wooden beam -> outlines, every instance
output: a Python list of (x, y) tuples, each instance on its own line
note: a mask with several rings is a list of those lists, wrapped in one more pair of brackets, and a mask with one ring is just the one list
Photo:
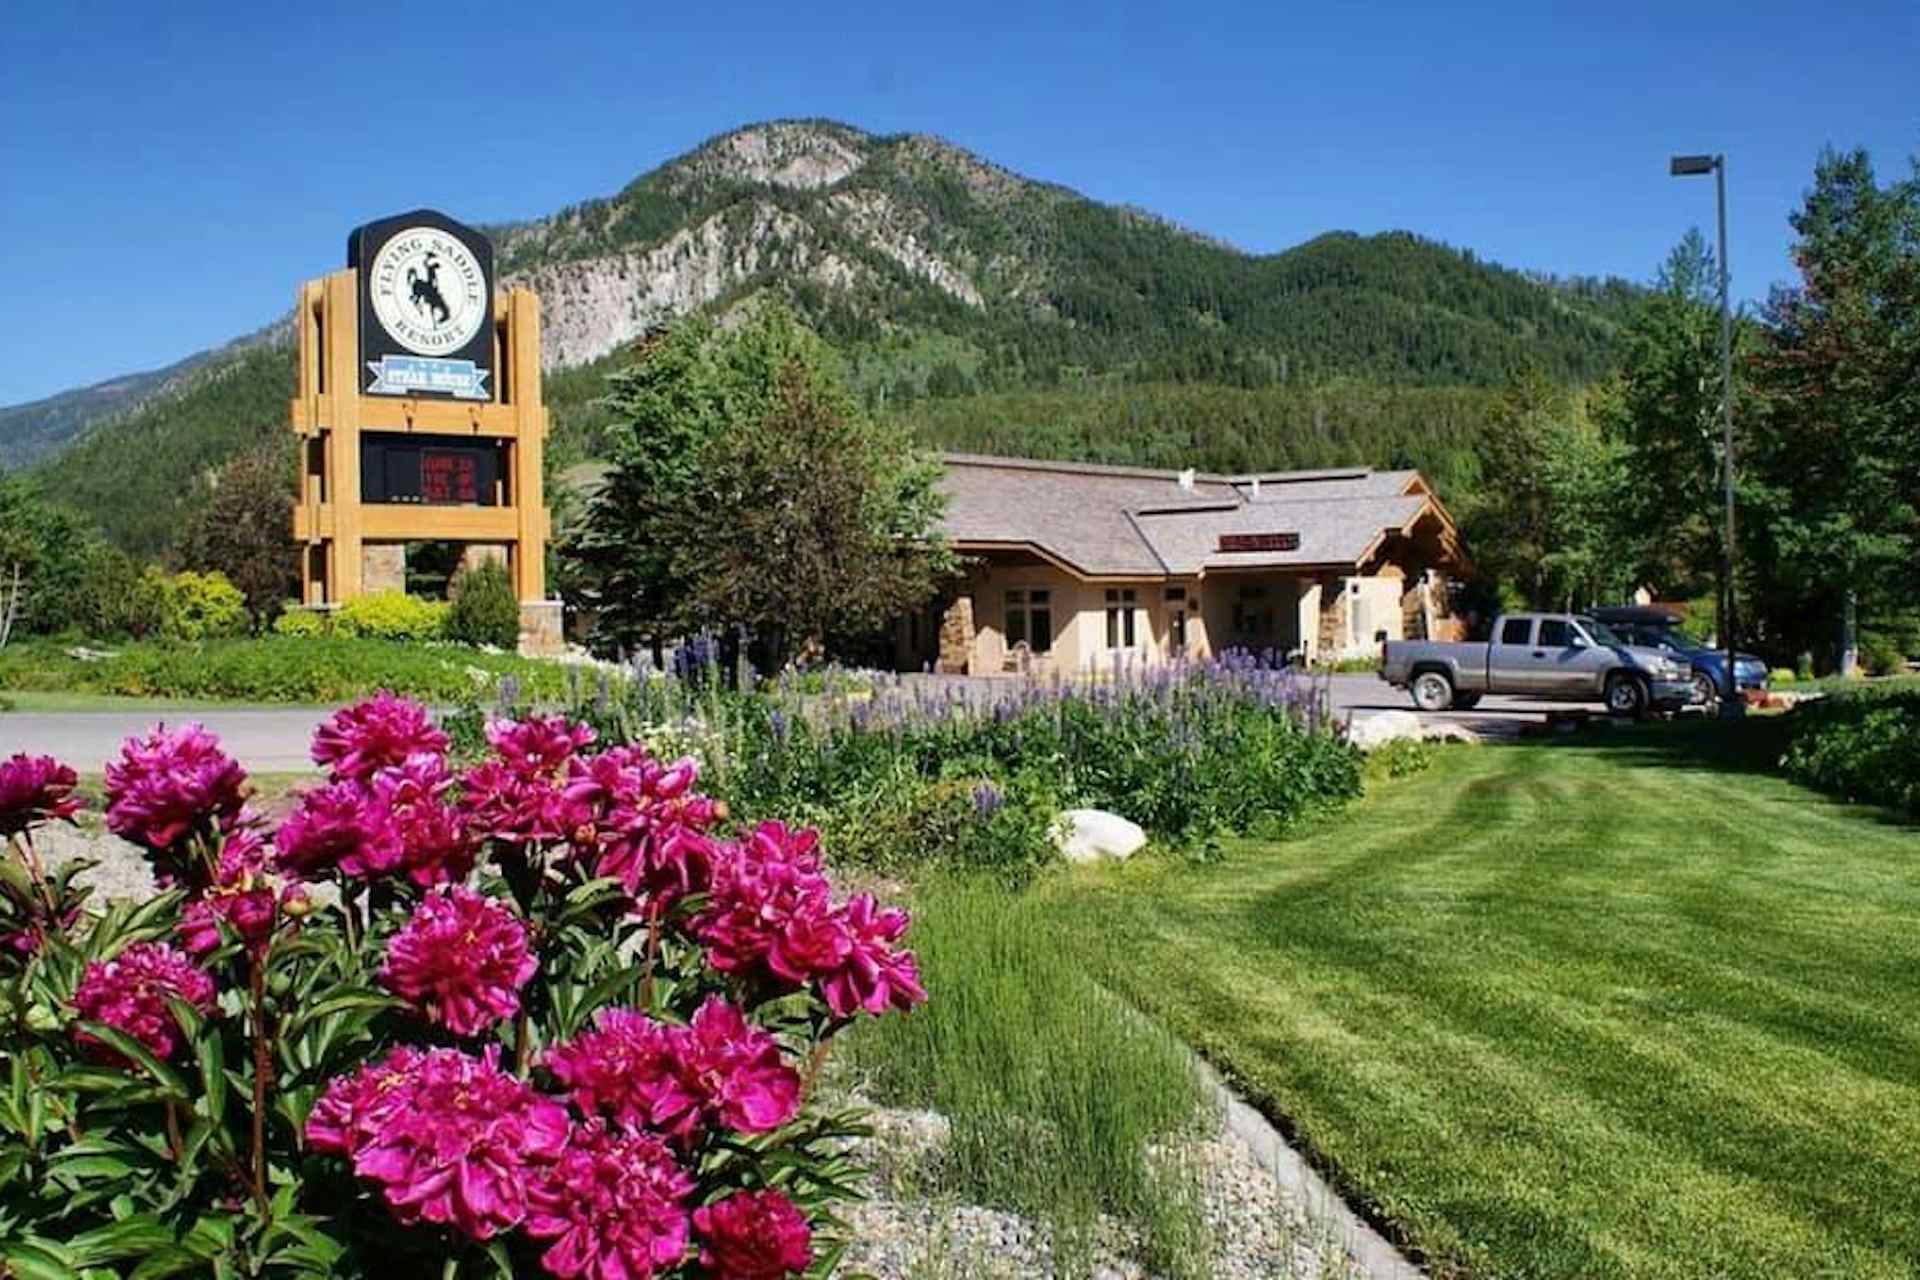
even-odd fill
[(325, 370), (327, 397), (333, 407), (324, 426), (325, 470), (325, 501), (333, 508), (334, 526), (328, 553), (328, 593), (331, 601), (347, 600), (361, 593), (363, 536), (360, 518), (360, 419), (357, 273), (351, 268), (325, 277)]
[(511, 374), (506, 389), (519, 430), (511, 447), (511, 496), (517, 516), (515, 544), (509, 554), (517, 595), (522, 602), (542, 602), (546, 597), (544, 572), (548, 522), (543, 490), (543, 449), (547, 423), (542, 397), (542, 373), (540, 365), (540, 318), (537, 298), (530, 290), (515, 287), (507, 296), (508, 366)]

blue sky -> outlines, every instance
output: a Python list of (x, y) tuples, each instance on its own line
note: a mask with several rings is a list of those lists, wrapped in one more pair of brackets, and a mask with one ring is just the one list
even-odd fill
[(1823, 143), (1868, 146), (1884, 177), (1904, 173), (1920, 142), (1920, 5), (1908, 0), (1841, 3), (1375, 4), (813, 5), (783, 4), (7, 5), (0, 17), (0, 405), (166, 362), (265, 324), (288, 307), (297, 281), (342, 265), (346, 230), (367, 218), (427, 204), (476, 221), (530, 217), (603, 193), (720, 131), (768, 117), (827, 116), (877, 132), (935, 132), (1014, 169), (1110, 201), (1138, 204), (1256, 252), (1276, 251), (1330, 229), (1412, 229), (1521, 268), (1645, 278), (1689, 224), (1712, 228), (1712, 182), (1665, 176), (1669, 151), (1727, 151), (1736, 294), (1754, 299), (1787, 273), (1787, 223)]

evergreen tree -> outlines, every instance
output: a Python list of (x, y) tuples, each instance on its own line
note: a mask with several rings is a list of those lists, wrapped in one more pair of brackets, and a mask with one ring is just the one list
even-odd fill
[(1916, 600), (1915, 564), (1920, 563), (1920, 174), (1882, 187), (1864, 150), (1823, 153), (1803, 206), (1792, 217), (1799, 282), (1775, 290), (1766, 308), (1764, 336), (1751, 368), (1764, 402), (1746, 462), (1759, 515), (1752, 546), (1776, 613), (1838, 620), (1838, 667), (1851, 673), (1857, 659), (1856, 610), (1891, 611)]

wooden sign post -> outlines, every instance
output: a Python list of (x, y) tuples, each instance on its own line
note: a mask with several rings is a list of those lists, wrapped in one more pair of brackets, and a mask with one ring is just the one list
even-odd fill
[(297, 383), (289, 418), (303, 448), (292, 534), (302, 545), (302, 604), (322, 609), (382, 587), (404, 587), (404, 544), (428, 541), (466, 543), (463, 564), (483, 556), (504, 557), (521, 606), (521, 650), (552, 651), (561, 647), (559, 602), (546, 599), (544, 568), (550, 525), (542, 485), (543, 444), (549, 421), (542, 400), (538, 301), (524, 288), (493, 292), (492, 254), (484, 236), (424, 209), (359, 228), (353, 235), (348, 268), (301, 286), (296, 305)]

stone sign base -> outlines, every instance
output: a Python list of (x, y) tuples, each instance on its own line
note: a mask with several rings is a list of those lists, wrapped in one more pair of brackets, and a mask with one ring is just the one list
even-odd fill
[(565, 652), (565, 639), (563, 631), (563, 608), (560, 600), (522, 601), (520, 607), (519, 653), (526, 656), (554, 656)]

